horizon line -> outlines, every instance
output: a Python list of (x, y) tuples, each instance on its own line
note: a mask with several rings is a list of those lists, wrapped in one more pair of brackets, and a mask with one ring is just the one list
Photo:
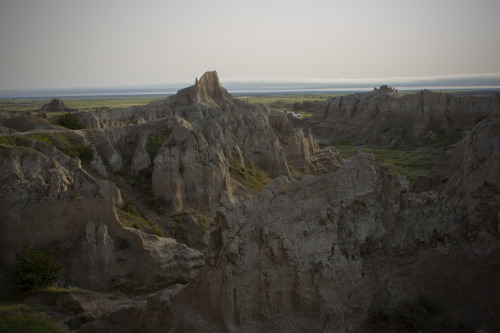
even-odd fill
[[(362, 91), (385, 85), (391, 86), (399, 90), (432, 89), (500, 89), (500, 73), (490, 73), (486, 74), (473, 74), (408, 77), (366, 78), (356, 79), (349, 79), (343, 78), (335, 79), (288, 78), (266, 77), (236, 77), (220, 78), (221, 85), (230, 92), (237, 93), (281, 92), (334, 91)], [(18, 98), (62, 96), (78, 96), (150, 94), (174, 94), (179, 90), (194, 84), (195, 79), (191, 81), (182, 81), (146, 84), (126, 85), (88, 86), (34, 88), (0, 89), (0, 98)]]

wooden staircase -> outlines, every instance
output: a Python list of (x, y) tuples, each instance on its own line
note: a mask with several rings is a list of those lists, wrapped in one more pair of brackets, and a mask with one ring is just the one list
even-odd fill
[(96, 151), (101, 159), (107, 173), (111, 181), (113, 181), (120, 190), (124, 199), (129, 205), (134, 206), (137, 210), (151, 225), (159, 228), (163, 233), (164, 237), (171, 237), (170, 233), (158, 222), (158, 218), (150, 211), (135, 197), (134, 192), (130, 186), (125, 182), (123, 178), (116, 174), (115, 173), (112, 168), (104, 154), (99, 143), (93, 134), (91, 130), (85, 128), (84, 134)]

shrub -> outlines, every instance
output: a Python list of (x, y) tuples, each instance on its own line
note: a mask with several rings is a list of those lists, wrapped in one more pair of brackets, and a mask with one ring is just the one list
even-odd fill
[[(167, 127), (162, 131), (160, 135), (154, 135), (152, 134), (148, 136), (147, 141), (145, 147), (145, 149), (150, 156), (151, 159), (154, 159), (163, 142), (167, 139), (169, 138), (172, 133), (171, 129)], [(173, 142), (172, 145), (176, 145)]]
[(69, 129), (74, 130), (83, 129), (83, 126), (80, 121), (78, 117), (71, 113), (68, 113), (60, 117), (57, 124), (59, 125)]
[(64, 332), (64, 330), (60, 328), (55, 320), (45, 313), (41, 312), (35, 312), (29, 305), (20, 304), (18, 305), (0, 305), (0, 332), (22, 332), (53, 333)]
[(16, 255), (16, 261), (11, 268), (9, 279), (13, 286), (22, 291), (29, 291), (36, 290), (53, 285), (59, 277), (62, 268), (51, 254), (45, 252), (37, 248), (27, 247), (23, 247)]

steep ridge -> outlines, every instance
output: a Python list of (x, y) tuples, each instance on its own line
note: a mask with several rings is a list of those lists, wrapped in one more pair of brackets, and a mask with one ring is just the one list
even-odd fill
[(0, 266), (7, 267), (14, 261), (16, 253), (20, 247), (28, 245), (44, 247), (54, 251), (63, 266), (64, 273), (70, 283), (83, 287), (107, 291), (115, 279), (132, 275), (139, 281), (145, 283), (155, 278), (155, 274), (173, 275), (178, 274), (194, 274), (203, 264), (201, 254), (174, 240), (145, 234), (134, 229), (127, 229), (122, 227), (116, 215), (115, 205), (120, 205), (120, 195), (115, 185), (108, 181), (97, 181), (82, 169), (78, 159), (71, 159), (52, 146), (25, 138), (23, 142), (28, 142), (28, 147), (22, 146), (0, 145), (0, 241)]
[[(281, 112), (273, 111), (262, 105), (254, 105), (235, 99), (222, 87), (216, 72), (207, 72), (192, 86), (180, 91), (175, 95), (154, 104), (155, 109), (153, 118), (143, 119), (135, 127), (124, 123), (130, 121), (130, 114), (137, 112), (143, 114), (152, 109), (151, 104), (142, 108), (134, 108), (126, 112), (122, 109), (80, 115), (87, 128), (97, 128), (107, 124), (99, 133), (108, 138), (101, 141), (105, 155), (116, 163), (111, 163), (114, 171), (122, 170), (130, 165), (135, 173), (151, 168), (151, 185), (154, 196), (165, 201), (170, 212), (178, 212), (190, 208), (212, 215), (217, 208), (224, 192), (237, 196), (244, 196), (252, 189), (247, 189), (231, 176), (230, 169), (246, 168), (252, 163), (272, 177), (291, 174), (289, 165), (303, 174), (321, 173), (336, 169), (343, 162), (335, 149), (320, 149), (311, 135), (294, 129), (289, 118)], [(170, 133), (153, 153), (146, 150), (148, 142), (160, 137), (166, 132)], [(132, 157), (124, 164), (126, 156)], [(161, 115), (163, 119), (154, 118)]]
[(412, 145), (419, 139), (444, 133), (459, 132), (471, 130), (481, 120), (500, 109), (500, 93), (490, 97), (480, 96), (465, 96), (459, 97), (444, 93), (437, 93), (425, 90), (418, 93), (399, 96), (393, 93), (385, 93), (381, 91), (353, 94), (329, 99), (322, 107), (314, 106), (314, 116), (304, 120), (304, 126), (313, 130), (314, 135), (324, 140), (328, 141), (341, 138), (348, 139), (354, 144), (372, 144), (386, 146)]
[[(444, 192), (410, 193), (397, 177), (377, 168), (371, 155), (360, 153), (333, 173), (292, 181), (285, 177), (279, 177), (268, 184), (258, 196), (241, 203), (226, 199), (223, 203), (210, 234), (206, 259), (207, 265), (196, 279), (176, 296), (175, 301), (179, 303), (178, 322), (173, 324), (176, 329), (196, 330), (200, 327), (214, 325), (222, 331), (266, 332), (272, 328), (279, 331), (324, 331), (335, 332), (370, 331), (380, 326), (384, 330), (404, 330), (410, 327), (392, 318), (391, 310), (407, 317), (412, 306), (434, 306), (427, 315), (415, 315), (408, 324), (424, 331), (440, 325), (445, 330), (497, 330), (500, 326), (496, 313), (500, 299), (498, 293), (489, 292), (500, 271), (500, 218), (498, 214), (500, 207), (500, 113), (496, 112), (478, 124), (463, 143), (465, 153), (457, 153), (460, 163)], [(461, 316), (459, 309), (467, 307), (469, 312)], [(383, 317), (373, 317), (375, 313), (381, 313)]]

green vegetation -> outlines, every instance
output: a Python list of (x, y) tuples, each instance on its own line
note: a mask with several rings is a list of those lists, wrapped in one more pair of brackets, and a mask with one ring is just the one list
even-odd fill
[(430, 131), (436, 135), (422, 139), (420, 145), (433, 147), (440, 148), (445, 148), (450, 146), (458, 142), (462, 137), (462, 132), (458, 130), (446, 132), (438, 129), (432, 129)]
[[(169, 137), (172, 133), (172, 129), (171, 129), (167, 127), (160, 133), (162, 134), (156, 135), (152, 134), (148, 136), (147, 141), (145, 146), (145, 150), (147, 151), (150, 156), (151, 159), (155, 158), (157, 153), (161, 146), (164, 141), (169, 138)], [(175, 143), (171, 145), (175, 147)]]
[(19, 333), (24, 332), (51, 333), (66, 332), (58, 326), (55, 320), (45, 313), (36, 311), (28, 305), (22, 304), (17, 304), (15, 305), (0, 305), (0, 332), (10, 332), (14, 333), (19, 332)]
[(421, 152), (410, 151), (373, 147), (349, 146), (335, 146), (341, 154), (342, 158), (347, 159), (352, 157), (361, 151), (373, 154), (377, 165), (386, 168), (395, 174), (406, 176), (407, 180), (411, 183), (413, 183), (421, 172), (431, 169), (435, 164), (436, 162), (425, 153)]
[(331, 141), (330, 144), (334, 146), (342, 146), (351, 145), (351, 142), (352, 138), (338, 138)]
[(107, 106), (94, 106), (96, 107), (92, 107), (92, 111), (105, 111), (111, 109)]
[[(140, 95), (118, 96), (99, 96), (77, 97), (62, 97), (61, 100), (69, 107), (84, 111), (103, 110), (107, 108), (124, 108), (136, 105), (144, 105), (156, 100), (163, 99), (167, 96), (159, 93), (158, 95)], [(16, 111), (24, 111), (40, 109), (44, 104), (49, 102), (53, 97), (48, 98), (20, 98), (0, 99), (0, 108), (7, 112)], [(49, 112), (49, 117), (54, 114)]]
[(83, 129), (83, 126), (80, 121), (78, 117), (71, 113), (66, 113), (66, 114), (62, 116), (58, 119), (57, 124), (66, 128), (73, 130)]
[(205, 233), (211, 221), (211, 219), (205, 215), (195, 210), (187, 210), (170, 216), (172, 219), (171, 231), (172, 229), (172, 235), (177, 241), (185, 244), (188, 246), (202, 251), (204, 247), (203, 241), (201, 235)]
[(16, 255), (16, 260), (10, 270), (9, 281), (15, 288), (23, 292), (37, 290), (54, 284), (59, 277), (62, 268), (51, 254), (43, 251), (41, 249), (28, 247), (23, 247)]
[(248, 160), (244, 158), (244, 164), (240, 164), (234, 157), (229, 168), (232, 177), (244, 184), (259, 191), (270, 181), (269, 175), (255, 164)]
[(181, 273), (174, 275), (167, 275), (156, 272), (151, 283), (144, 283), (132, 274), (126, 276), (114, 278), (111, 282), (112, 285), (111, 290), (113, 293), (120, 294), (133, 295), (152, 292), (171, 287), (181, 283), (183, 285), (188, 283), (193, 279), (186, 275)]
[(25, 137), (19, 136), (0, 136), (0, 145), (15, 147), (24, 148), (30, 148), (30, 140)]
[(126, 227), (133, 228), (140, 230), (146, 233), (150, 233), (162, 237), (163, 233), (161, 229), (157, 226), (152, 224), (147, 220), (139, 216), (137, 211), (135, 207), (128, 204), (124, 211), (116, 206), (117, 215), (119, 219), (121, 224)]
[(175, 216), (174, 218), (173, 216), (172, 229), (172, 235), (178, 242), (188, 245), (186, 246), (191, 246), (188, 236), (189, 230), (184, 224), (184, 220), (182, 216)]
[(75, 134), (67, 131), (59, 131), (61, 132), (39, 133), (35, 133), (28, 135), (31, 139), (42, 142), (55, 147), (68, 156), (72, 158), (78, 158), (84, 163), (90, 163), (93, 157), (93, 151), (92, 147), (86, 147), (79, 143)]
[(268, 94), (263, 93), (255, 94), (233, 94), (237, 98), (246, 101), (250, 103), (260, 103), (266, 105), (271, 108), (276, 109), (285, 110), (283, 109), (289, 110), (293, 109), (293, 105), (298, 102), (313, 101), (326, 101), (328, 98), (346, 95), (346, 91), (341, 93), (288, 93), (274, 94), (276, 93)]

